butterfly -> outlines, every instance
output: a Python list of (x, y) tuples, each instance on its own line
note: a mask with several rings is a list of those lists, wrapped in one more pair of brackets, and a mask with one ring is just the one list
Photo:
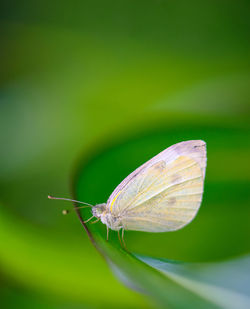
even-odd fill
[[(93, 216), (84, 222), (87, 222), (93, 218), (98, 218), (95, 222), (100, 221), (107, 226), (107, 240), (109, 229), (118, 231), (122, 230), (122, 238), (124, 243), (124, 230), (128, 230), (150, 232), (161, 232), (174, 231), (180, 229), (192, 221), (196, 215), (200, 207), (202, 200), (207, 158), (206, 153), (206, 143), (201, 140), (191, 140), (178, 143), (169, 147), (139, 167), (122, 181), (115, 189), (108, 199), (107, 203), (98, 204), (94, 206), (83, 202), (79, 202), (91, 207)], [(49, 196), (49, 198), (58, 199), (63, 198), (56, 198)]]

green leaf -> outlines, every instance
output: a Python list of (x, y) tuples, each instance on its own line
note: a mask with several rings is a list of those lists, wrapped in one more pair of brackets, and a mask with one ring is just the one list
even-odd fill
[[(208, 195), (208, 203), (206, 203), (206, 196), (198, 216), (187, 228), (174, 233), (154, 234), (131, 232), (125, 231), (125, 239), (129, 252), (122, 248), (116, 232), (112, 230), (109, 236), (109, 241), (106, 240), (106, 226), (99, 222), (95, 224), (88, 223), (84, 225), (83, 221), (91, 217), (91, 208), (77, 210), (79, 217), (91, 240), (97, 249), (104, 257), (112, 270), (120, 280), (129, 287), (142, 293), (160, 307), (179, 308), (248, 308), (250, 304), (249, 278), (250, 266), (250, 258), (247, 254), (243, 257), (224, 262), (213, 262), (219, 257), (228, 258), (237, 254), (246, 254), (249, 250), (248, 235), (250, 235), (250, 229), (243, 224), (244, 230), (238, 228), (232, 230), (232, 221), (237, 222), (237, 216), (240, 221), (244, 223), (244, 217), (249, 216), (249, 207), (242, 207), (238, 214), (234, 213), (235, 202), (241, 194), (242, 186), (238, 186), (233, 177), (221, 178), (216, 183), (216, 166), (209, 167), (207, 185), (213, 193)], [(167, 147), (173, 140), (171, 130), (149, 132), (109, 147), (93, 151), (89, 156), (84, 158), (78, 167), (74, 185), (76, 199), (94, 204), (104, 202), (117, 184), (132, 170), (161, 150)], [(208, 143), (209, 153), (217, 153), (217, 160), (224, 157), (227, 149), (229, 154), (233, 143), (239, 143), (239, 138), (244, 139), (247, 133), (242, 130), (237, 136), (233, 136), (230, 129), (218, 131), (215, 137), (211, 129), (199, 128), (200, 137), (204, 138)], [(181, 260), (198, 260), (201, 256), (200, 252), (205, 252), (200, 260), (211, 260), (211, 263), (190, 263), (178, 262), (167, 259), (149, 257), (144, 254), (132, 253), (130, 251), (135, 251), (154, 255), (160, 247), (168, 250), (168, 256), (175, 256)], [(234, 184), (234, 188), (224, 202), (225, 208), (222, 199), (220, 209), (216, 206), (220, 201), (217, 194), (225, 186), (231, 186), (230, 182)], [(181, 135), (195, 138), (196, 128), (189, 128), (184, 131), (174, 132), (176, 136)], [(230, 232), (226, 236), (221, 229), (231, 230), (239, 244), (232, 246), (233, 238), (229, 239)], [(183, 249), (184, 255), (171, 244), (170, 238), (177, 239), (177, 245)], [(220, 213), (226, 219), (222, 222), (214, 220)], [(200, 244), (190, 252), (189, 248), (192, 242)], [(241, 234), (246, 241), (239, 242)], [(242, 203), (246, 202), (245, 197), (241, 195)], [(210, 257), (205, 253), (211, 250)], [(244, 160), (239, 165), (244, 165)], [(198, 225), (200, 220), (203, 225)], [(209, 248), (204, 250), (204, 245)], [(213, 217), (213, 222), (209, 220)]]
[(250, 271), (250, 255), (249, 255), (236, 259), (218, 263), (205, 263), (201, 264), (193, 263), (177, 263), (164, 259), (157, 259), (139, 255), (135, 256), (148, 265), (149, 265), (191, 292), (201, 297), (205, 300), (211, 301), (212, 303), (220, 308), (249, 308), (250, 304), (250, 279), (249, 275)]

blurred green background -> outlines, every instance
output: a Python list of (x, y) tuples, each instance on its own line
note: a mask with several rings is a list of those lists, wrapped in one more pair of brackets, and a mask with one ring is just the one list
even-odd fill
[(205, 139), (208, 149), (208, 163), (204, 199), (199, 213), (195, 220), (183, 230), (174, 233), (154, 234), (131, 232), (126, 233), (127, 246), (134, 252), (185, 261), (217, 261), (243, 255), (250, 252), (250, 195), (249, 191), (250, 175), (249, 157), (250, 153), (250, 80), (249, 1), (166, 1), (162, 0), (126, 1), (25, 1), (1, 1), (0, 16), (0, 126), (1, 131), (0, 176), (0, 295), (3, 308), (138, 308), (151, 308), (151, 304), (144, 296), (126, 288), (114, 277), (108, 266), (92, 245), (74, 213), (66, 217), (61, 215), (61, 210), (72, 206), (64, 202), (53, 202), (46, 199), (48, 194), (70, 198), (75, 175), (83, 169), (81, 180), (86, 202), (97, 203), (105, 202), (114, 187), (129, 173), (152, 156), (172, 144), (189, 139)]

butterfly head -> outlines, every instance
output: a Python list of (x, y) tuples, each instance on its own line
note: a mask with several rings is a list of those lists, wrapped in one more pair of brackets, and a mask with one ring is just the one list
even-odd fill
[(101, 218), (101, 217), (106, 211), (106, 203), (101, 203), (103, 204), (98, 204), (92, 208), (92, 212), (93, 216), (95, 216), (97, 218)]

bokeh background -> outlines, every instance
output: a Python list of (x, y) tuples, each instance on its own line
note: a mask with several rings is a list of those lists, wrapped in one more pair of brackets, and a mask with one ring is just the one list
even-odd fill
[(85, 167), (81, 179), (86, 202), (97, 203), (104, 202), (117, 184), (138, 165), (172, 144), (189, 139), (205, 139), (208, 149), (208, 164), (204, 200), (198, 216), (188, 227), (175, 233), (153, 234), (130, 232), (126, 234), (127, 245), (132, 252), (185, 261), (212, 261), (225, 260), (250, 253), (250, 205), (249, 183), (250, 127), (249, 123), (250, 81), (249, 1), (169, 1), (165, 0), (123, 1), (32, 1), (19, 1), (1, 1), (0, 18), (0, 121), (1, 142), (0, 163), (0, 294), (2, 308), (146, 308), (151, 306), (150, 302), (142, 295), (126, 288), (114, 277), (108, 266), (92, 245), (74, 213), (65, 217), (61, 215), (62, 209), (72, 207), (66, 202), (47, 201), (47, 194), (66, 197), (72, 197), (74, 178), (80, 168)]

